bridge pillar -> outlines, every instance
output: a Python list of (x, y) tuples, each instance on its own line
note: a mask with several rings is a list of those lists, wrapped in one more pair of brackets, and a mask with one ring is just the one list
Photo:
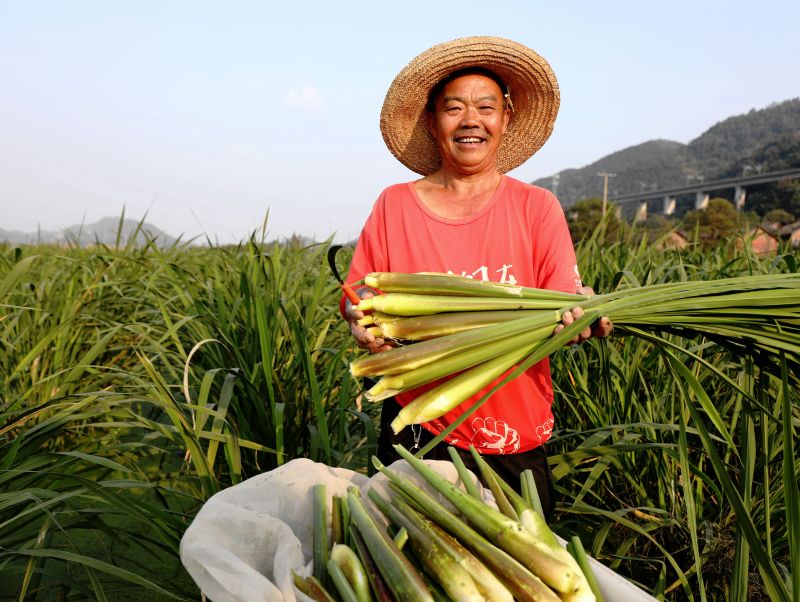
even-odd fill
[(663, 202), (663, 214), (669, 216), (674, 214), (676, 210), (676, 197), (665, 196)]
[(734, 203), (737, 210), (743, 210), (745, 204), (746, 196), (746, 191), (744, 187), (737, 185), (734, 191)]
[(709, 193), (701, 190), (699, 190), (696, 194), (695, 209), (700, 210), (704, 210), (707, 208), (710, 196)]
[(637, 207), (636, 213), (633, 220), (634, 223), (642, 222), (646, 221), (647, 217), (647, 202), (646, 200), (640, 201)]

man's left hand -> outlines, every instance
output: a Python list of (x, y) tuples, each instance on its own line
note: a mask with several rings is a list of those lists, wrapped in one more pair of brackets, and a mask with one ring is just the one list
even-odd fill
[[(607, 317), (601, 317), (591, 325), (584, 329), (574, 338), (567, 342), (567, 345), (572, 345), (580, 343), (592, 337), (605, 337), (609, 335), (613, 329), (613, 325)], [(565, 312), (562, 316), (561, 323), (555, 327), (554, 334), (571, 324), (584, 315), (584, 310), (579, 306)], [(582, 295), (593, 296), (595, 291), (590, 287), (581, 287), (576, 292)]]

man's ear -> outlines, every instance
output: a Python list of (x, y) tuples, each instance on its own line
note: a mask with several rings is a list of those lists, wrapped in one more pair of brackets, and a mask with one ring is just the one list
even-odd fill
[(435, 117), (431, 112), (426, 110), (425, 113), (425, 120), (426, 128), (431, 138), (435, 140), (436, 136), (436, 132)]
[(508, 126), (512, 117), (512, 111), (507, 105), (504, 110), (504, 114), (502, 132), (504, 134), (506, 133)]

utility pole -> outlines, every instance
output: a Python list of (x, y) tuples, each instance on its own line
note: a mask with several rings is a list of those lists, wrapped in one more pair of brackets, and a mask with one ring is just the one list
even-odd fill
[(598, 172), (597, 175), (604, 178), (603, 194), (602, 203), (602, 214), (605, 215), (607, 210), (608, 186), (608, 177), (616, 177), (616, 173), (602, 172)]

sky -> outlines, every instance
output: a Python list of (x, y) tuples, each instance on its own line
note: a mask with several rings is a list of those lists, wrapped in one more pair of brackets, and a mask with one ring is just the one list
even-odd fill
[(531, 1), (442, 3), (434, 0), (327, 2), (96, 0), (0, 1), (0, 230), (52, 230), (122, 215), (145, 220), (184, 240), (207, 237), (219, 243), (238, 242), (266, 224), (268, 239), (299, 235), (345, 242), (356, 238), (378, 195), (385, 186), (419, 177), (396, 161), (384, 145), (378, 126), (380, 109), (391, 80), (414, 57), (436, 43), (474, 34), (508, 37), (534, 49), (549, 61), (560, 83), (561, 107), (554, 131), (544, 148), (509, 175), (527, 181), (586, 165), (627, 146), (659, 138), (687, 143), (724, 118), (800, 96), (800, 3), (795, 0), (631, 2)]

